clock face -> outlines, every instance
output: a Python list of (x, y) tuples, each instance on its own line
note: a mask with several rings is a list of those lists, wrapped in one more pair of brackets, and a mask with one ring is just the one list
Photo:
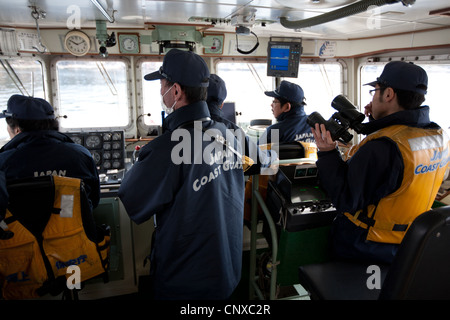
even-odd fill
[(66, 35), (64, 43), (67, 50), (72, 54), (78, 56), (82, 56), (88, 53), (90, 49), (90, 43), (89, 39), (87, 35), (79, 31), (74, 31), (70, 32)]

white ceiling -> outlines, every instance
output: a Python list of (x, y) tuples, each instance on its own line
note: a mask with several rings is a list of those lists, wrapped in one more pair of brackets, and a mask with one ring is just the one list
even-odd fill
[[(116, 10), (114, 23), (108, 23), (108, 28), (151, 28), (153, 24), (165, 23), (172, 24), (193, 24), (204, 27), (209, 31), (226, 32), (234, 32), (235, 26), (230, 21), (237, 13), (242, 17), (254, 12), (255, 22), (250, 25), (252, 31), (261, 36), (280, 36), (285, 35), (312, 38), (344, 39), (377, 36), (379, 35), (443, 27), (450, 27), (450, 16), (429, 15), (429, 11), (450, 8), (450, 0), (417, 0), (411, 7), (406, 7), (400, 2), (379, 7), (349, 17), (299, 30), (285, 28), (280, 23), (280, 17), (285, 17), (289, 20), (300, 20), (314, 17), (358, 1), (352, 0), (99, 0), (104, 8)], [(38, 20), (41, 28), (65, 28), (74, 8), (79, 8), (81, 28), (95, 27), (95, 20), (104, 18), (90, 0), (0, 0), (0, 26), (9, 27), (35, 27), (35, 21), (32, 17), (30, 5), (34, 5), (46, 12), (46, 18)], [(205, 19), (207, 18), (217, 21), (215, 25)]]

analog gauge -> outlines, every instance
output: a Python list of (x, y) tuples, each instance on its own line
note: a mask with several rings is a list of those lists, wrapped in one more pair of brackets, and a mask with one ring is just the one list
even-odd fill
[(115, 150), (120, 149), (121, 145), (119, 142), (115, 142), (112, 144), (112, 148)]
[(137, 44), (134, 40), (130, 38), (127, 38), (123, 40), (122, 45), (123, 43), (123, 48), (128, 51), (133, 51), (137, 48)]
[(86, 143), (86, 147), (91, 148), (99, 148), (101, 145), (101, 141), (100, 136), (96, 135), (92, 135), (87, 137), (85, 143)]
[(103, 136), (103, 140), (106, 141), (110, 141), (112, 136), (112, 133), (104, 133)]
[(113, 152), (112, 157), (113, 159), (117, 159), (121, 158), (121, 153), (119, 152)]
[(91, 153), (94, 160), (97, 166), (98, 165), (99, 165), (101, 161), (101, 155), (96, 151), (92, 151)]
[(110, 150), (111, 148), (111, 143), (104, 143), (103, 145), (103, 149), (106, 150)]
[(139, 41), (139, 34), (120, 34), (120, 32), (118, 36), (119, 40), (119, 49), (121, 53), (134, 54), (136, 54), (140, 52)]
[(103, 154), (103, 158), (106, 159), (111, 159), (111, 153), (109, 152), (104, 152)]
[(110, 161), (105, 161), (103, 164), (103, 168), (108, 170), (108, 169), (112, 168), (110, 167), (112, 166)]
[(122, 138), (122, 137), (121, 133), (115, 132), (117, 133), (113, 133), (112, 138), (112, 140), (117, 141), (121, 140)]
[(114, 161), (112, 165), (114, 169), (120, 168), (121, 166), (121, 162), (119, 161)]
[(78, 136), (71, 136), (72, 141), (77, 144), (82, 145), (82, 137)]
[(88, 36), (84, 33), (78, 30), (72, 30), (67, 33), (64, 40), (64, 45), (67, 51), (76, 56), (82, 56), (88, 53), (90, 49), (90, 40)]

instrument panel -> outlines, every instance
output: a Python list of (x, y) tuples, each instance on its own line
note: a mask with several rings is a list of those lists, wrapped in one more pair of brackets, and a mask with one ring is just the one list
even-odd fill
[(120, 170), (125, 168), (125, 146), (124, 131), (97, 131), (95, 132), (74, 132), (66, 133), (74, 142), (85, 147), (90, 151), (97, 166), (98, 173), (106, 173), (110, 170)]

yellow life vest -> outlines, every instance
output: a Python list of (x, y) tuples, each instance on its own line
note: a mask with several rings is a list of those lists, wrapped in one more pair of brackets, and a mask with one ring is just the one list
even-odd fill
[(369, 141), (382, 137), (388, 137), (397, 144), (403, 158), (404, 168), (402, 183), (396, 191), (380, 200), (378, 204), (372, 204), (365, 208), (358, 211), (353, 215), (347, 212), (343, 214), (361, 228), (368, 229), (367, 240), (384, 243), (400, 244), (407, 230), (415, 218), (422, 213), (429, 210), (433, 203), (444, 176), (449, 160), (449, 142), (448, 137), (442, 129), (423, 129), (399, 125), (395, 125), (380, 130), (367, 136), (362, 142), (351, 149), (348, 156), (354, 155), (359, 148)]
[(55, 193), (54, 204), (57, 213), (52, 213), (40, 240), (27, 229), (7, 210), (5, 221), (12, 220), (8, 225), (8, 230), (13, 232), (14, 236), (7, 240), (0, 240), (0, 279), (3, 283), (2, 287), (3, 299), (20, 299), (35, 298), (46, 294), (57, 279), (64, 279), (62, 283), (66, 286), (65, 279), (71, 276), (73, 272), (67, 273), (67, 268), (72, 265), (78, 266), (80, 270), (80, 278), (81, 282), (102, 274), (107, 270), (109, 262), (110, 236), (106, 234), (100, 243), (95, 243), (88, 238), (83, 227), (80, 195), (81, 179), (53, 176)]

